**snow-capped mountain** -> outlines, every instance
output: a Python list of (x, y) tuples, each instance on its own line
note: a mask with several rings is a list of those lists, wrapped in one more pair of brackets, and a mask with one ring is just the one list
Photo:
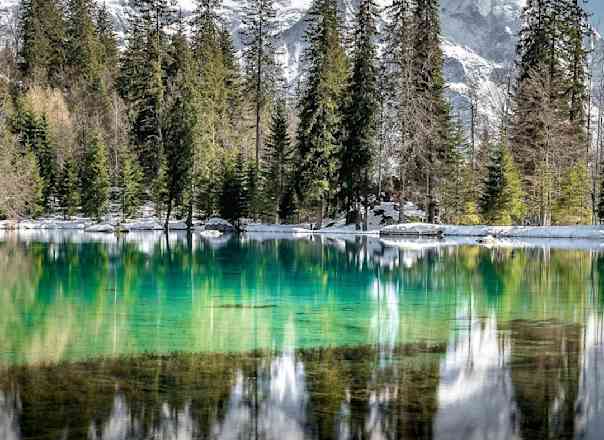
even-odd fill
[[(526, 0), (441, 0), (442, 45), (445, 57), (445, 74), (448, 84), (448, 94), (461, 117), (466, 120), (469, 109), (468, 95), (473, 92), (478, 98), (480, 113), (485, 114), (490, 127), (495, 123), (505, 90), (505, 72), (513, 60), (516, 34), (519, 23), (520, 11)], [(305, 16), (313, 0), (276, 0), (275, 4), (280, 28), (280, 60), (284, 67), (287, 78), (293, 82), (298, 75), (300, 59), (304, 48)], [(222, 15), (233, 31), (236, 45), (238, 44), (238, 32), (241, 22), (243, 0), (224, 0)], [(123, 36), (130, 0), (96, 0), (105, 2), (115, 18), (116, 29)], [(342, 4), (343, 15), (346, 22), (351, 22), (359, 0), (339, 0)], [(19, 0), (0, 0), (0, 12), (7, 21)], [(177, 5), (186, 16), (195, 8), (195, 0), (177, 0)], [(392, 0), (376, 0), (381, 8), (388, 6)]]

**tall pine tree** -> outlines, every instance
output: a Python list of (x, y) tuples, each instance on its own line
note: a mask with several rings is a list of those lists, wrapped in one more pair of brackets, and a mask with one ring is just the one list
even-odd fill
[[(373, 0), (361, 0), (355, 23), (351, 76), (347, 94), (348, 101), (346, 105), (343, 125), (345, 131), (342, 149), (340, 169), (341, 192), (344, 199), (344, 207), (347, 214), (347, 223), (358, 222), (360, 202), (361, 197), (365, 202), (366, 211), (368, 206), (369, 174), (373, 148), (375, 143), (378, 105), (377, 76), (377, 57), (375, 43), (377, 35), (376, 19), (378, 14), (377, 7)], [(365, 222), (367, 219), (367, 211), (365, 213)]]
[(297, 152), (300, 163), (296, 177), (297, 181), (298, 193), (304, 201), (319, 208), (319, 223), (320, 225), (337, 191), (337, 176), (339, 168), (338, 159), (341, 147), (342, 117), (342, 108), (348, 77), (348, 60), (342, 46), (336, 0), (315, 0), (309, 12), (310, 24), (305, 38), (308, 44), (304, 57), (306, 74), (299, 105), (299, 121), (297, 137)]

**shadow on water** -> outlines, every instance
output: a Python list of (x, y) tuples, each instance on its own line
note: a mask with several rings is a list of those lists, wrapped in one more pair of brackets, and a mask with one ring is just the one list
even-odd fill
[(165, 240), (143, 235), (90, 238), (51, 233), (34, 237), (0, 236), (0, 439), (358, 439), (599, 439), (604, 431), (604, 318), (601, 289), (604, 278), (604, 256), (596, 249), (507, 242), (502, 247), (488, 248), (460, 242), (324, 237), (294, 240), (263, 235), (224, 238), (218, 241), (175, 235)]

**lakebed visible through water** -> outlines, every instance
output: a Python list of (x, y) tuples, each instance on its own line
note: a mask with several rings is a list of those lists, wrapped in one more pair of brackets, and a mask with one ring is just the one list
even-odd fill
[(0, 439), (379, 439), (600, 439), (604, 430), (604, 249), (599, 242), (511, 241), (483, 248), (469, 240), (381, 240), (375, 237), (313, 236), (251, 234), (210, 239), (184, 233), (148, 233), (103, 236), (78, 232), (0, 233)]

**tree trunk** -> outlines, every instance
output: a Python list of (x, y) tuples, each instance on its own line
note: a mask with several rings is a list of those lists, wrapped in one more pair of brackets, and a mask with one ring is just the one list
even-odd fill
[(171, 214), (172, 210), (173, 198), (171, 194), (168, 199), (167, 210), (164, 228), (167, 232), (169, 228), (169, 221)]

